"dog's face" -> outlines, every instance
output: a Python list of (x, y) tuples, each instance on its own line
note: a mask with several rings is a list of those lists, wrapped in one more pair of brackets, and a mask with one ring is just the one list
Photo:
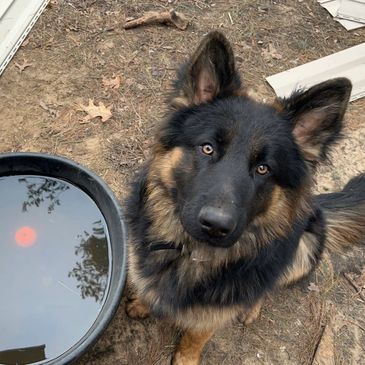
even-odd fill
[(159, 144), (165, 162), (161, 166), (161, 181), (168, 190), (177, 207), (177, 214), (185, 230), (195, 239), (214, 246), (228, 247), (234, 244), (247, 229), (252, 229), (256, 221), (264, 217), (271, 220), (270, 225), (283, 226), (281, 219), (290, 224), (295, 216), (296, 203), (303, 189), (308, 183), (311, 171), (317, 163), (325, 158), (328, 148), (338, 137), (342, 127), (342, 120), (349, 98), (352, 84), (346, 79), (336, 79), (318, 85), (304, 92), (298, 92), (288, 99), (279, 101), (274, 105), (262, 104), (252, 100), (244, 94), (234, 64), (232, 49), (222, 34), (214, 32), (206, 37), (191, 59), (181, 70), (172, 104), (178, 106), (161, 130)]

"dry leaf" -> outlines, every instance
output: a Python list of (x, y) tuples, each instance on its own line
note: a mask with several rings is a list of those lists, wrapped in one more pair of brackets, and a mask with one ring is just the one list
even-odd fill
[(280, 60), (282, 59), (282, 55), (276, 50), (272, 44), (269, 44), (267, 48), (262, 51), (262, 54), (264, 58), (266, 61), (270, 61), (272, 59)]
[(110, 89), (114, 89), (116, 90), (120, 88), (121, 80), (121, 78), (118, 74), (117, 76), (113, 75), (112, 78), (107, 78), (104, 76), (102, 76), (102, 83), (105, 90)]
[(16, 63), (15, 62), (15, 66), (20, 70), (20, 72), (24, 71), (27, 67), (33, 66), (33, 64), (28, 62), (27, 59), (24, 58), (22, 64)]
[(112, 117), (112, 111), (111, 113), (112, 106), (107, 107), (101, 102), (99, 102), (99, 106), (95, 105), (93, 100), (89, 98), (89, 105), (87, 106), (80, 104), (80, 108), (88, 114), (88, 116), (86, 116), (85, 120), (89, 120), (93, 119), (97, 117), (101, 117), (102, 122), (105, 122)]

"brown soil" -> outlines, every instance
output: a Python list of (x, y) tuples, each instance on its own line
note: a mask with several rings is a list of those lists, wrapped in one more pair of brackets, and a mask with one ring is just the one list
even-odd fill
[[(129, 179), (147, 156), (154, 128), (162, 116), (164, 97), (174, 76), (174, 70), (209, 30), (218, 29), (223, 30), (232, 42), (237, 55), (237, 63), (248, 86), (254, 89), (259, 99), (271, 99), (274, 94), (265, 82), (264, 77), (352, 46), (365, 41), (365, 29), (348, 32), (337, 23), (313, 0), (264, 1), (242, 0), (213, 1), (205, 0), (163, 0), (137, 1), (53, 0), (44, 13), (0, 79), (1, 120), (0, 129), (0, 151), (40, 151), (66, 156), (88, 167), (100, 175), (112, 188), (122, 202), (125, 197)], [(318, 363), (318, 357), (313, 361), (320, 338), (326, 338), (320, 348), (330, 343), (335, 364), (365, 364), (365, 304), (341, 275), (341, 271), (358, 273), (365, 268), (365, 254), (363, 250), (348, 258), (327, 258), (310, 278), (294, 288), (282, 290), (269, 298), (258, 321), (245, 328), (238, 322), (218, 332), (205, 349), (203, 364), (305, 364)], [(168, 364), (178, 333), (169, 325), (153, 318), (143, 322), (127, 319), (122, 303), (115, 318), (99, 342), (79, 361), (78, 365), (135, 364)], [(332, 164), (322, 168), (318, 175), (318, 191), (330, 191), (340, 188), (351, 176), (365, 170), (364, 148), (365, 136), (365, 98), (351, 104), (346, 117), (346, 137), (334, 150)], [(122, 27), (126, 17), (137, 16), (149, 10), (167, 10), (172, 6), (190, 19), (191, 24), (186, 31), (160, 25), (144, 27), (126, 31)], [(99, 119), (87, 121), (79, 105), (87, 105), (89, 98), (112, 107), (113, 117), (104, 123)], [(120, 89), (103, 88), (102, 77), (109, 78), (121, 76)], [(263, 50), (270, 42), (283, 59), (268, 59)], [(32, 64), (22, 71), (16, 65), (25, 61)]]

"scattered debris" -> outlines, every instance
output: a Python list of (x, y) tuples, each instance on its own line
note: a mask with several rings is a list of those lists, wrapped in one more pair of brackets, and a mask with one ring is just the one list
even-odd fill
[(365, 96), (365, 43), (358, 45), (336, 53), (322, 58), (291, 69), (266, 78), (267, 82), (271, 85), (279, 97), (288, 97), (294, 91), (300, 88), (307, 88), (326, 80), (337, 77), (346, 77), (350, 79), (353, 85), (352, 91), (350, 99), (352, 101)]
[(55, 109), (52, 108), (47, 105), (44, 101), (40, 100), (39, 104), (41, 108), (50, 113), (50, 115), (54, 118), (56, 118), (58, 116), (59, 112)]
[(189, 22), (183, 13), (177, 12), (173, 9), (169, 10), (171, 11), (161, 12), (154, 11), (146, 13), (141, 17), (136, 19), (127, 18), (123, 29), (129, 29), (144, 25), (155, 24), (157, 23), (162, 24), (172, 25), (176, 26), (179, 30), (186, 30)]
[(33, 66), (33, 64), (28, 62), (26, 59), (23, 59), (23, 63), (22, 64), (16, 63), (15, 62), (15, 66), (21, 71), (19, 72), (23, 72), (26, 68)]
[(93, 100), (89, 98), (89, 105), (85, 105), (79, 104), (80, 108), (88, 114), (85, 118), (85, 121), (88, 121), (97, 117), (101, 117), (102, 122), (105, 122), (112, 117), (112, 111), (111, 113), (112, 106), (107, 107), (101, 102), (99, 102), (99, 106), (95, 105)]
[(112, 89), (116, 90), (120, 88), (121, 82), (121, 78), (119, 75), (115, 75), (113, 74), (112, 78), (107, 78), (104, 76), (102, 76), (102, 83), (105, 90), (110, 89)]
[(359, 286), (356, 282), (354, 278), (348, 273), (343, 273), (344, 278), (345, 278), (350, 285), (356, 290), (356, 294), (361, 298), (364, 303), (365, 303), (365, 291), (363, 294), (363, 287)]
[(266, 61), (270, 61), (271, 59), (280, 60), (284, 57), (275, 49), (275, 48), (270, 42), (267, 47), (268, 48), (263, 49), (262, 54), (264, 58)]
[(365, 2), (353, 0), (317, 0), (319, 4), (329, 12), (334, 18), (338, 22), (344, 27), (348, 30), (358, 29), (365, 26)]

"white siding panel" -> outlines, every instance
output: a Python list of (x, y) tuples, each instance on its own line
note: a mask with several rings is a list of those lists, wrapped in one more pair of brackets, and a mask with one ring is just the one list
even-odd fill
[(328, 79), (338, 77), (347, 77), (353, 82), (353, 88), (351, 96), (351, 101), (365, 96), (365, 43), (361, 44), (350, 48), (308, 63), (266, 78), (267, 82), (273, 87), (278, 97), (287, 97), (295, 90), (299, 88), (307, 88)]
[(46, 6), (49, 0), (1, 0), (0, 11), (0, 76), (3, 71), (35, 23)]

